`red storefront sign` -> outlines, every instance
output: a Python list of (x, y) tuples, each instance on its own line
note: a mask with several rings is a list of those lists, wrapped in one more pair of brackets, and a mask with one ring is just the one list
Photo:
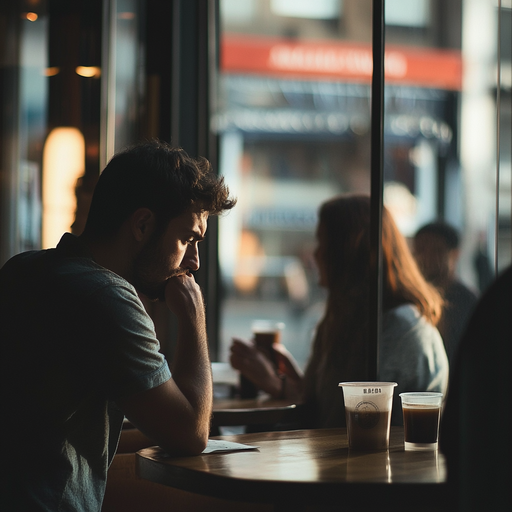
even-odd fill
[[(302, 79), (314, 79), (348, 81), (367, 83), (371, 81), (372, 73), (372, 45), (359, 43), (306, 41), (296, 42), (284, 39), (237, 35), (225, 35), (221, 42), (221, 70), (226, 73), (242, 73)], [(385, 72), (386, 82), (414, 86), (452, 90), (460, 90), (462, 83), (462, 60), (460, 51), (386, 45), (385, 55)]]

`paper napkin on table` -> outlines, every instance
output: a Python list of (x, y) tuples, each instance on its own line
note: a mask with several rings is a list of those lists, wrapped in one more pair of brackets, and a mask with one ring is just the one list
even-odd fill
[(238, 443), (228, 441), (220, 440), (209, 439), (206, 447), (202, 453), (204, 454), (213, 453), (234, 451), (253, 450), (259, 447), (255, 446)]

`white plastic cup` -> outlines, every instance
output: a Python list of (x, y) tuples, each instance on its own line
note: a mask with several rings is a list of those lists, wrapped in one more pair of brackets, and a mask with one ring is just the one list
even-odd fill
[(394, 382), (344, 382), (338, 384), (343, 390), (349, 449), (360, 451), (374, 451), (387, 450), (389, 446), (390, 425), (394, 388), (398, 384)]
[(437, 450), (438, 446), (439, 426), (441, 413), (443, 394), (439, 392), (409, 392), (400, 394), (402, 405), (404, 424), (404, 449), (410, 451), (422, 451)]

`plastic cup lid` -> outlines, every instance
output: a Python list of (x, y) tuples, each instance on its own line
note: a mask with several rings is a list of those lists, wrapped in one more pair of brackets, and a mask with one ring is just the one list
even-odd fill
[(397, 386), (397, 382), (386, 382), (374, 381), (372, 382), (369, 381), (365, 382), (342, 382), (337, 385), (340, 387), (386, 387), (390, 386), (394, 387)]

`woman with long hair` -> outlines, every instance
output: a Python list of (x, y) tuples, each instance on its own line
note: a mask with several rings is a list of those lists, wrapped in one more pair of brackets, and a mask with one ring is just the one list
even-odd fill
[[(280, 363), (281, 376), (277, 374), (267, 355), (252, 343), (234, 338), (231, 350), (231, 364), (263, 390), (275, 397), (287, 397), (299, 400), (305, 405), (307, 426), (328, 427), (344, 425), (345, 420), (342, 391), (337, 387), (340, 381), (368, 381), (366, 363), (369, 332), (370, 244), (370, 198), (362, 195), (342, 195), (321, 205), (317, 230), (317, 247), (314, 254), (319, 273), (319, 284), (328, 290), (325, 313), (316, 330), (312, 352), (303, 375), (290, 353), (281, 345), (274, 345), (274, 352)], [(382, 218), (382, 331), (379, 344), (379, 380), (397, 382), (394, 395), (392, 424), (402, 424), (402, 415), (399, 393), (407, 391), (446, 391), (448, 379), (448, 362), (442, 339), (435, 326), (440, 318), (443, 302), (438, 292), (423, 278), (407, 245), (388, 210), (384, 207)]]

